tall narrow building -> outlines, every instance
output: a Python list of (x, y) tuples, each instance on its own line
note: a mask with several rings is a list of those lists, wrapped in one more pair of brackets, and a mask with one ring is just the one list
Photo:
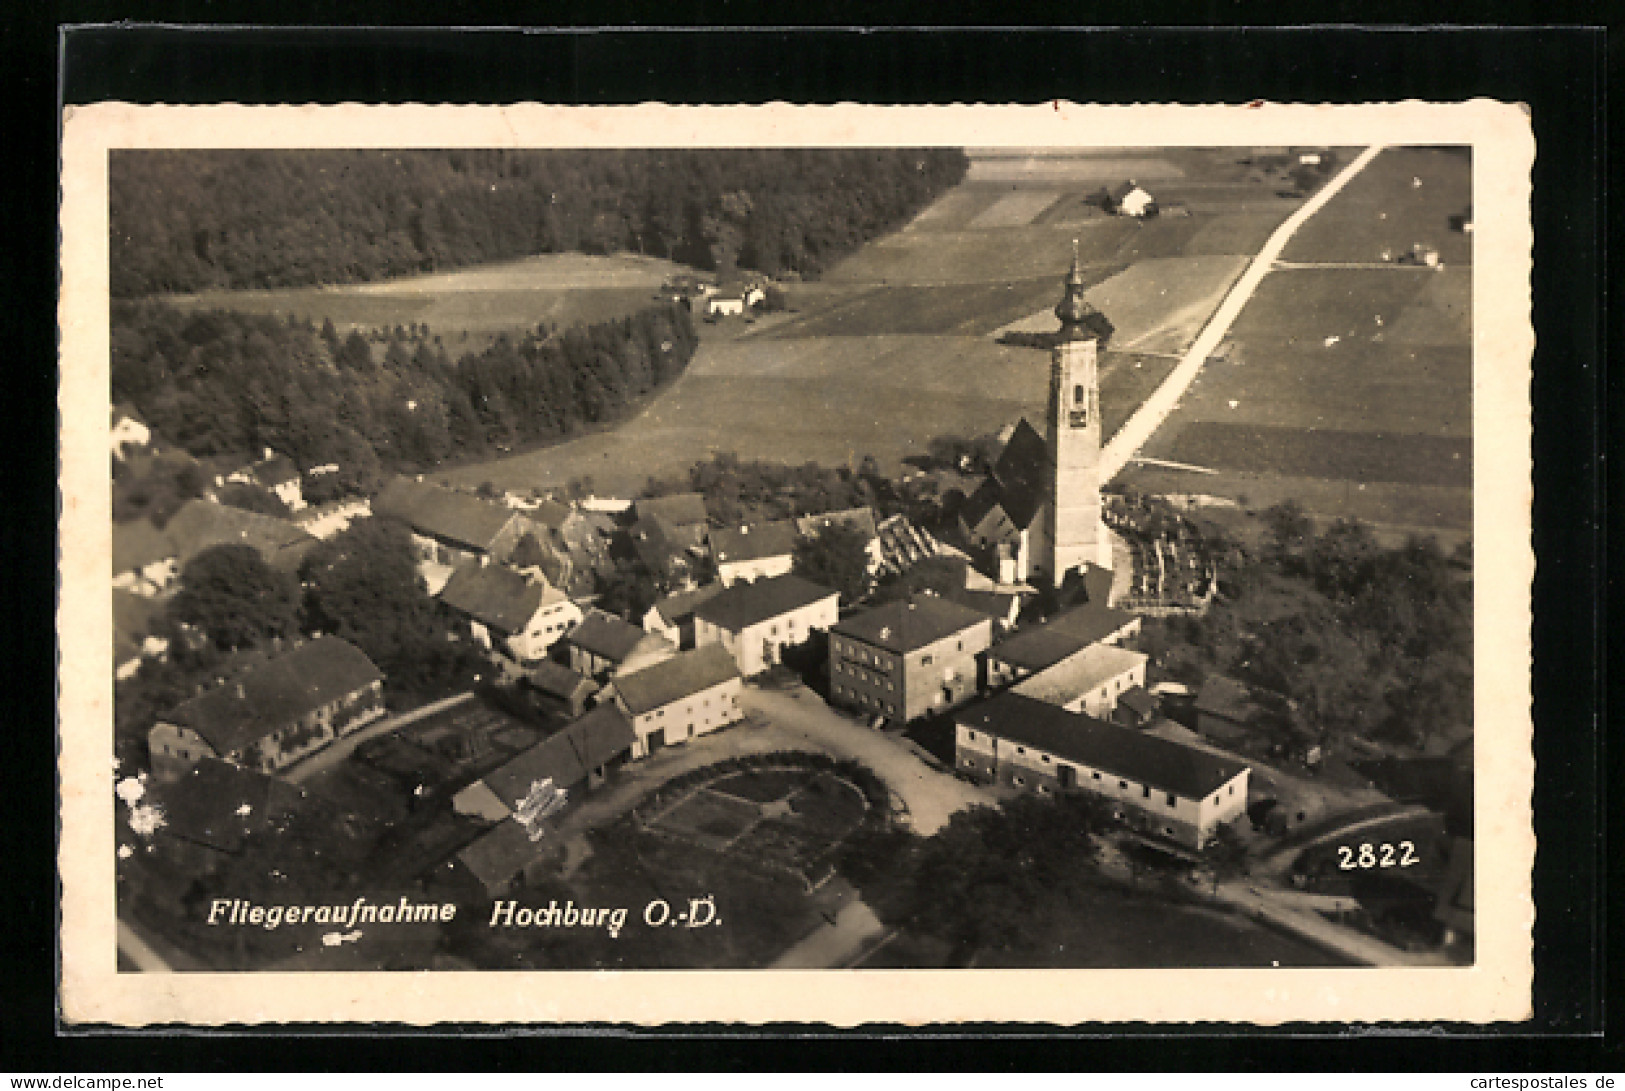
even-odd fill
[(1090, 563), (1108, 569), (1112, 566), (1110, 541), (1101, 517), (1100, 474), (1101, 429), (1098, 374), (1098, 313), (1084, 298), (1084, 279), (1075, 253), (1062, 299), (1054, 311), (1062, 324), (1052, 354), (1048, 409), (1049, 502), (1039, 524), (1033, 567), (1057, 587), (1068, 573)]

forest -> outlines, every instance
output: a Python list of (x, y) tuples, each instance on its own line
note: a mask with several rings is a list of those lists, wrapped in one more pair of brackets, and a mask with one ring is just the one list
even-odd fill
[(682, 372), (698, 343), (688, 311), (678, 304), (652, 306), (626, 318), (544, 335), (539, 331), (517, 340), (504, 337), (454, 363), (423, 327), (391, 330), (374, 341), (355, 331), (342, 339), (329, 323), (319, 330), (307, 322), (221, 311), (189, 313), (151, 301), (115, 303), (112, 309), (112, 400), (131, 405), (156, 432), (195, 456), (246, 455), (268, 447), (288, 455), (302, 470), (334, 463), (340, 470), (323, 478), (336, 493), (372, 492), (385, 471), (413, 471), (527, 444), (558, 439), (589, 425), (617, 420), (644, 396)]
[(900, 225), (965, 175), (968, 160), (958, 149), (348, 150), (127, 150), (114, 152), (110, 164), (111, 292), (117, 299), (216, 288), (264, 288), (359, 282), (547, 253), (634, 251), (726, 273), (738, 265), (773, 276), (813, 277), (860, 244)]

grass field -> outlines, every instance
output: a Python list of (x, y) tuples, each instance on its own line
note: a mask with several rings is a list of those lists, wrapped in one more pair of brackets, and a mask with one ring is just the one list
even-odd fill
[(1468, 439), (1422, 435), (1287, 428), (1200, 421), (1184, 427), (1171, 449), (1172, 460), (1200, 466), (1218, 466), (1247, 473), (1268, 473), (1351, 481), (1471, 487), (1471, 445)]
[(872, 242), (828, 271), (824, 279), (833, 283), (883, 283), (913, 285), (981, 283), (1048, 276), (1059, 279), (1071, 262), (1073, 238), (1078, 238), (1083, 262), (1112, 262), (1137, 226), (1129, 218), (1105, 217), (1082, 225), (1028, 226), (989, 230), (905, 230)]
[(662, 260), (633, 255), (600, 256), (560, 253), (448, 273), (394, 279), (377, 283), (310, 288), (238, 291), (221, 290), (166, 298), (167, 302), (184, 309), (226, 308), (242, 312), (308, 319), (319, 325), (330, 318), (340, 330), (426, 323), (450, 352), (476, 349), (497, 333), (531, 331), (544, 322), (565, 327), (620, 317), (657, 302), (656, 288), (673, 273), (693, 271)]
[(1450, 230), (1448, 217), (1467, 211), (1471, 204), (1471, 160), (1466, 150), (1454, 151), (1430, 148), (1391, 148), (1385, 150), (1292, 239), (1282, 256), (1287, 261), (1377, 261), (1384, 249), (1400, 254), (1420, 242), (1436, 247), (1445, 265), (1470, 264), (1472, 236)]

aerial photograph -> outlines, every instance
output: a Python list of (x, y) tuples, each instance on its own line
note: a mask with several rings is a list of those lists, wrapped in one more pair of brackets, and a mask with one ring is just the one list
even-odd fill
[(1425, 967), (1474, 966), (1473, 153), (1470, 145), (116, 150), (107, 155), (117, 962), (121, 972)]

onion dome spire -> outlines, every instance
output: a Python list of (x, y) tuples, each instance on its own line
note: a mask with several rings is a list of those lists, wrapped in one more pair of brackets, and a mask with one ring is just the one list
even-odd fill
[(1064, 340), (1083, 339), (1098, 339), (1097, 333), (1089, 327), (1090, 317), (1098, 313), (1095, 308), (1084, 299), (1085, 284), (1078, 252), (1078, 241), (1073, 239), (1073, 261), (1065, 282), (1065, 291), (1062, 299), (1055, 309), (1055, 313), (1061, 322), (1060, 338)]

